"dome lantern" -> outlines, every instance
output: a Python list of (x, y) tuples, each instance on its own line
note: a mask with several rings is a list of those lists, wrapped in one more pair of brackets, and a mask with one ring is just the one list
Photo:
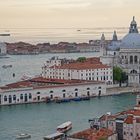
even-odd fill
[(131, 22), (129, 30), (129, 33), (138, 33), (138, 31), (137, 24), (135, 20), (135, 16), (133, 16), (133, 20)]

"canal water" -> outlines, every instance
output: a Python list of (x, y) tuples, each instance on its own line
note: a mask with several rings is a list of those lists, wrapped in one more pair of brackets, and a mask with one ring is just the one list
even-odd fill
[(56, 127), (60, 124), (64, 122), (69, 120), (73, 122), (73, 127), (70, 133), (85, 129), (89, 127), (88, 119), (95, 118), (93, 117), (98, 117), (107, 112), (111, 112), (113, 113), (121, 111), (126, 109), (131, 108), (135, 105), (135, 96), (131, 94), (124, 94), (126, 95), (112, 96), (104, 97), (91, 99), (90, 101), (73, 102), (67, 103), (63, 103), (59, 104), (55, 103), (45, 104), (46, 103), (32, 104), (20, 105), (10, 106), (6, 106), (0, 107), (0, 140), (15, 140), (16, 135), (19, 133), (28, 133), (32, 136), (31, 140), (43, 140), (43, 136), (56, 132)]

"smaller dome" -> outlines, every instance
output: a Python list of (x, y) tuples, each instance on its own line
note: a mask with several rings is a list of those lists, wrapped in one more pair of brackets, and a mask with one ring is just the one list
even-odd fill
[(121, 48), (140, 48), (140, 34), (138, 33), (130, 33), (128, 34), (122, 39)]

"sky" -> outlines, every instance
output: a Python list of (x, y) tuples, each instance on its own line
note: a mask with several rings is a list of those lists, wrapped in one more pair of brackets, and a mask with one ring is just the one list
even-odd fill
[(84, 28), (107, 27), (128, 27), (132, 18), (132, 16), (135, 16), (137, 21), (140, 26), (140, 12), (139, 8), (140, 4), (140, 0), (0, 0), (0, 28), (32, 28), (30, 27), (37, 28)]

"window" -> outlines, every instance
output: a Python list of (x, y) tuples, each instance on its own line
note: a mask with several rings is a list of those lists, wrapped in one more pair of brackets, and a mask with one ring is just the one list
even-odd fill
[(5, 103), (7, 100), (7, 96), (5, 94), (4, 99)]
[(88, 90), (87, 92), (87, 96), (90, 96), (90, 92)]
[(75, 90), (76, 91), (78, 91), (77, 87)]
[(15, 102), (16, 98), (16, 95), (13, 95), (13, 99)]
[(29, 93), (29, 99), (32, 99), (32, 95), (33, 94)]
[(62, 92), (66, 92), (66, 90), (62, 90)]
[(98, 87), (98, 89), (101, 89), (101, 87)]
[(130, 135), (133, 136), (133, 133), (131, 131)]
[(79, 96), (78, 95), (77, 91), (76, 93), (75, 91), (75, 97)]
[(53, 91), (50, 91), (50, 93), (53, 93)]
[(51, 93), (50, 98), (53, 99), (53, 95)]
[(37, 94), (40, 94), (40, 92), (37, 92)]
[(138, 63), (138, 57), (136, 56), (134, 56), (134, 62), (137, 63)]
[(133, 56), (130, 56), (130, 64), (134, 63), (133, 62)]
[(90, 90), (90, 88), (87, 88), (87, 90)]
[(20, 99), (23, 100), (23, 94), (20, 94)]
[(63, 94), (63, 98), (65, 98), (65, 94)]

